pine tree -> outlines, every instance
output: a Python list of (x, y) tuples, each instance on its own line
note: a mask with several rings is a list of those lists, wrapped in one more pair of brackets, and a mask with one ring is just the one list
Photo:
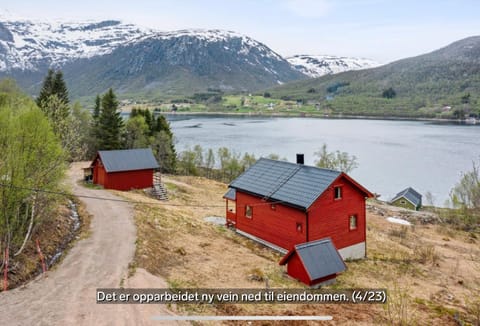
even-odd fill
[(46, 103), (51, 95), (56, 95), (60, 101), (67, 105), (69, 104), (68, 91), (67, 87), (63, 78), (63, 73), (59, 70), (55, 72), (53, 69), (49, 69), (47, 75), (44, 80), (40, 93), (36, 100), (36, 104), (45, 111), (47, 107)]
[(55, 77), (55, 73), (53, 69), (49, 69), (47, 75), (44, 80), (38, 98), (37, 96), (36, 102), (37, 106), (41, 108), (43, 107), (42, 103), (43, 103), (47, 100), (49, 96), (53, 94), (54, 81)]
[[(124, 144), (126, 148), (130, 148), (150, 146), (160, 165), (160, 170), (165, 173), (175, 173), (176, 169), (177, 157), (172, 134), (170, 127), (165, 117), (161, 115), (156, 118), (154, 114), (149, 109), (141, 109), (133, 108), (130, 113), (130, 119), (127, 123), (127, 129), (124, 135), (125, 140)], [(140, 128), (139, 119), (140, 117), (143, 122), (145, 127)]]
[(176, 150), (174, 144), (173, 134), (171, 130), (168, 122), (163, 115), (159, 115), (155, 121), (154, 127), (153, 129), (156, 136), (156, 143), (163, 142), (163, 146), (164, 150), (156, 152), (158, 160), (161, 162), (161, 171), (168, 173), (174, 173), (176, 169), (176, 161), (177, 157)]
[(121, 138), (123, 126), (123, 120), (118, 109), (118, 102), (116, 96), (111, 88), (103, 95), (101, 103), (101, 111), (99, 119), (98, 133), (99, 149), (105, 150), (120, 149), (123, 147)]
[(96, 98), (95, 99), (95, 104), (93, 112), (93, 117), (95, 123), (98, 119), (99, 119), (101, 107), (101, 99), (100, 95), (97, 94)]
[(173, 137), (173, 135), (170, 129), (170, 126), (168, 122), (165, 117), (166, 116), (160, 115), (159, 115), (156, 120), (155, 126), (154, 130), (157, 132), (163, 131), (167, 133), (170, 137)]
[(53, 91), (52, 93), (58, 96), (58, 98), (66, 104), (69, 104), (69, 100), (68, 91), (66, 84), (63, 77), (63, 73), (59, 70), (55, 73), (55, 75), (53, 83)]
[(142, 110), (141, 112), (144, 117), (145, 121), (149, 128), (149, 136), (153, 136), (153, 123), (154, 123), (153, 119), (154, 119), (152, 115), (148, 109), (144, 109), (146, 110)]

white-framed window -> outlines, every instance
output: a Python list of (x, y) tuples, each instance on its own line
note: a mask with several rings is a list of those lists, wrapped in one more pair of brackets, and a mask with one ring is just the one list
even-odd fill
[(350, 215), (349, 218), (349, 230), (356, 230), (358, 226), (357, 221), (358, 223), (357, 219), (357, 215)]
[(253, 214), (253, 207), (249, 205), (246, 205), (245, 208), (245, 217), (248, 218), (252, 218)]
[(341, 199), (342, 197), (342, 187), (338, 186), (336, 187), (334, 187), (334, 199), (337, 200)]
[(228, 211), (232, 213), (236, 213), (236, 203), (235, 201), (227, 200), (228, 210)]
[(296, 225), (296, 231), (300, 233), (302, 232), (303, 228), (303, 227), (302, 223), (297, 222)]

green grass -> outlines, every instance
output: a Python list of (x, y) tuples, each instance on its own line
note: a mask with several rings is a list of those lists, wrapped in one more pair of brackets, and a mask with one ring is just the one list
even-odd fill
[(233, 96), (225, 96), (223, 97), (223, 101), (222, 105), (227, 107), (229, 106), (233, 106), (240, 107), (241, 103), (241, 97), (239, 96), (235, 96), (231, 95)]

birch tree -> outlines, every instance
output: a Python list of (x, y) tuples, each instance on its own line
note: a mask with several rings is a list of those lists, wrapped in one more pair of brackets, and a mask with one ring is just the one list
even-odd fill
[[(46, 192), (56, 190), (65, 170), (65, 156), (58, 137), (54, 133), (48, 120), (30, 99), (18, 92), (1, 92), (2, 88), (0, 84), (0, 97), (6, 101), (0, 101), (0, 160), (0, 246), (2, 250), (8, 248), (12, 254), (17, 255), (21, 253), (31, 235), (33, 229), (43, 215), (44, 211), (50, 207), (54, 199)], [(43, 191), (32, 191), (32, 189), (40, 189)]]

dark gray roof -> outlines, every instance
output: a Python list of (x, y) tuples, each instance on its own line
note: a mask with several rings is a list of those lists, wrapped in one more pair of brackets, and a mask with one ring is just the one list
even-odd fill
[(346, 266), (340, 255), (329, 237), (328, 238), (301, 244), (295, 245), (294, 249), (290, 252), (282, 259), (281, 264), (285, 264), (293, 253), (296, 252), (299, 256), (311, 280), (314, 280), (334, 274), (342, 272), (346, 270)]
[(145, 149), (114, 150), (106, 151), (98, 151), (98, 155), (99, 155), (104, 166), (107, 172), (114, 172), (138, 170), (150, 169), (154, 169), (159, 168), (158, 163), (154, 157), (151, 149), (149, 147)]
[(403, 197), (413, 204), (413, 205), (417, 207), (417, 206), (421, 205), (422, 199), (422, 195), (410, 187), (408, 187), (397, 194), (391, 201), (392, 202), (393, 202)]
[(223, 197), (224, 198), (232, 200), (236, 200), (236, 189), (232, 188), (229, 188), (228, 190)]
[(314, 202), (342, 172), (298, 164), (261, 158), (252, 166), (229, 185), (232, 188), (237, 189), (267, 198), (274, 201), (281, 201), (288, 204), (305, 209), (309, 208)]

